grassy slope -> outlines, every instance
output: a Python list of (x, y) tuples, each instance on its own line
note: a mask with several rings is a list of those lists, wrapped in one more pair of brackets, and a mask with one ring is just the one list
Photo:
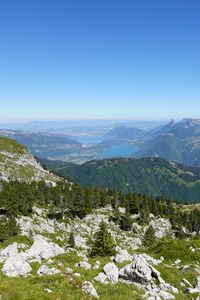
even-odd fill
[(5, 138), (1, 137), (0, 140), (0, 151), (5, 151), (11, 153), (21, 154), (25, 154), (27, 152), (27, 148), (25, 146), (18, 143), (13, 139), (7, 138)]

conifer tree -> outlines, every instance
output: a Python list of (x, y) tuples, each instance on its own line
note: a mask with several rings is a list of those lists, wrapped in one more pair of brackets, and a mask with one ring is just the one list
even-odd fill
[(90, 256), (98, 256), (98, 255), (103, 257), (104, 256), (116, 254), (114, 248), (115, 244), (113, 239), (111, 235), (108, 230), (107, 225), (103, 222), (101, 222), (100, 226), (99, 231), (96, 232), (94, 236), (94, 241), (91, 248)]
[(133, 221), (131, 217), (127, 212), (126, 214), (121, 216), (120, 223), (120, 227), (122, 230), (127, 231), (131, 230)]
[(155, 231), (152, 225), (151, 224), (145, 233), (143, 239), (143, 245), (146, 247), (148, 247), (154, 244), (155, 240)]
[(68, 242), (68, 246), (72, 248), (76, 247), (75, 246), (75, 243), (74, 234), (72, 230), (71, 230)]

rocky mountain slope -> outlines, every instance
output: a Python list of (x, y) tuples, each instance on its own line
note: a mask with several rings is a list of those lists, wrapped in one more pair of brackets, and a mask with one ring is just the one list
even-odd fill
[(43, 169), (40, 164), (36, 161), (32, 155), (25, 146), (19, 144), (14, 140), (7, 138), (0, 138), (0, 180), (6, 180), (4, 181), (15, 180), (24, 181), (29, 182), (34, 180), (37, 181), (41, 180), (52, 181), (54, 182), (58, 180), (57, 178), (46, 170)]
[(144, 158), (142, 159), (126, 158), (98, 160), (87, 162), (81, 165), (72, 164), (45, 160), (40, 162), (48, 168), (63, 176), (70, 177), (73, 181), (81, 184), (85, 186), (99, 186), (105, 188), (112, 188), (120, 190), (125, 193), (132, 192), (136, 192), (144, 194), (148, 194), (154, 196), (161, 196), (184, 202), (199, 202), (200, 198), (200, 169), (189, 167), (170, 161), (159, 158)]
[(152, 138), (140, 145), (140, 150), (137, 154), (138, 157), (150, 157), (154, 156), (172, 160), (189, 165), (194, 166), (200, 166), (200, 119), (184, 119), (178, 123), (173, 121), (166, 125), (152, 132)]
[[(124, 197), (120, 192), (102, 190), (98, 188), (85, 188), (60, 179), (53, 185), (47, 185), (40, 181), (28, 183), (31, 178), (17, 173), (19, 182), (7, 182), (9, 176), (2, 179), (0, 194), (0, 295), (2, 299), (18, 299), (22, 300), (43, 299), (69, 299), (73, 300), (82, 299), (122, 300), (126, 299), (143, 300), (162, 300), (167, 299), (186, 300), (199, 299), (200, 293), (200, 243), (199, 234), (200, 214), (199, 205), (177, 205), (162, 199), (156, 199), (137, 194), (130, 194)], [(46, 175), (54, 176), (40, 168), (25, 147), (9, 139), (0, 139), (1, 155), (6, 158), (0, 162), (5, 170), (9, 169), (11, 160), (13, 169), (21, 165), (21, 159), (25, 156), (25, 165), (34, 160), (34, 178), (38, 180)], [(37, 176), (39, 167), (42, 177)]]
[[(199, 241), (177, 241), (173, 236), (173, 228), (168, 220), (151, 215), (149, 223), (142, 226), (138, 224), (136, 216), (132, 216), (133, 223), (132, 230), (128, 232), (121, 230), (119, 226), (112, 221), (113, 211), (110, 206), (96, 210), (82, 219), (77, 218), (68, 222), (48, 219), (47, 210), (35, 207), (32, 217), (23, 216), (17, 217), (17, 222), (20, 227), (21, 233), (18, 237), (0, 245), (1, 279), (1, 294), (4, 299), (12, 299), (16, 297), (20, 299), (89, 299), (93, 298), (108, 299), (146, 299), (150, 300), (165, 299), (196, 299), (200, 293), (199, 284), (200, 280), (199, 251)], [(115, 248), (116, 254), (112, 256), (90, 258), (89, 253), (91, 239), (102, 221), (108, 224), (109, 230), (116, 244)], [(150, 223), (154, 227), (158, 245), (148, 250), (143, 245), (143, 237)], [(73, 249), (68, 246), (68, 238), (73, 227), (75, 234), (75, 245)], [(165, 249), (170, 241), (171, 252)], [(119, 207), (119, 211), (124, 215), (125, 209)], [(171, 236), (172, 240), (166, 240)]]

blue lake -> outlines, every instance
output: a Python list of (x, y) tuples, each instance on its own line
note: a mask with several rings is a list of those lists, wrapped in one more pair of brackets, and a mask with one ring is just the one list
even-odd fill
[(102, 158), (119, 157), (129, 156), (133, 154), (134, 153), (140, 149), (137, 147), (131, 146), (127, 144), (117, 144), (108, 148), (101, 152), (100, 157)]

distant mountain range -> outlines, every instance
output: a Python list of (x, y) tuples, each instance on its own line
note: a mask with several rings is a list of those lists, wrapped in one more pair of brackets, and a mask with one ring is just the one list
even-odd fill
[(0, 129), (0, 136), (5, 136), (15, 138), (18, 142), (26, 145), (35, 156), (48, 159), (79, 163), (83, 163), (87, 161), (101, 158), (124, 157), (133, 157), (137, 158), (148, 157), (159, 157), (174, 161), (191, 166), (200, 166), (200, 119), (183, 119), (182, 121), (176, 122), (172, 121), (162, 126), (160, 125), (150, 130), (144, 130), (134, 127), (132, 123), (120, 125), (119, 123), (115, 128), (105, 127), (92, 127), (88, 128), (76, 127), (70, 127), (63, 132), (71, 133), (72, 136), (59, 133), (60, 129), (54, 129), (56, 133), (46, 132), (37, 132), (17, 130), (12, 130)]
[(121, 127), (116, 127), (104, 135), (104, 139), (106, 140), (110, 140), (118, 142), (125, 142), (129, 141), (133, 142), (136, 139), (138, 139), (145, 135), (147, 133), (143, 130), (139, 129), (135, 127), (119, 126)]
[(177, 122), (172, 121), (168, 124), (162, 127), (157, 130), (151, 131), (152, 137), (146, 141), (139, 145), (140, 149), (136, 154), (137, 157), (161, 157), (167, 159), (172, 160), (192, 166), (200, 166), (200, 119), (183, 119), (182, 121), (175, 123)]

